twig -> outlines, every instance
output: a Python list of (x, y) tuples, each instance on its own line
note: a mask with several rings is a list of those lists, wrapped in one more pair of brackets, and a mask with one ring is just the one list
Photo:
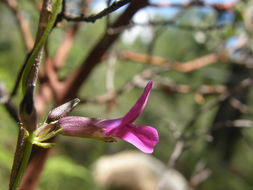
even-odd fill
[(236, 120), (231, 120), (233, 121), (229, 120), (224, 122), (214, 123), (216, 124), (212, 125), (212, 130), (220, 130), (222, 126), (223, 127), (234, 127), (239, 128), (237, 127), (242, 128), (252, 128), (253, 126), (253, 121), (251, 120), (242, 119), (238, 119)]
[[(90, 104), (104, 104), (116, 99), (119, 96), (129, 91), (135, 87), (139, 87), (143, 88), (145, 86), (147, 79), (154, 78), (156, 81), (155, 85), (153, 88), (157, 90), (162, 90), (166, 92), (167, 93), (194, 93), (204, 95), (222, 94), (226, 93), (226, 89), (227, 90), (224, 86), (220, 85), (205, 85), (201, 86), (198, 88), (193, 88), (187, 85), (173, 84), (167, 82), (157, 75), (157, 74), (162, 72), (166, 72), (166, 69), (156, 68), (150, 68), (144, 70), (140, 73), (136, 74), (133, 78), (133, 79), (128, 82), (121, 88), (117, 90), (111, 91), (106, 92), (106, 93), (94, 98), (81, 98), (81, 103)], [(217, 103), (216, 101), (215, 104)]]
[(115, 69), (115, 65), (117, 60), (115, 55), (112, 52), (109, 57), (108, 62), (106, 77), (106, 85), (107, 91), (113, 91), (114, 89), (114, 79)]
[(176, 28), (183, 30), (194, 31), (212, 31), (218, 29), (224, 28), (225, 27), (229, 25), (227, 24), (223, 24), (219, 23), (208, 25), (199, 25), (183, 24), (179, 24), (177, 20), (159, 20), (155, 21), (149, 21), (145, 23), (140, 23), (132, 21), (131, 24), (131, 26), (168, 26)]
[(173, 151), (167, 164), (168, 169), (169, 168), (173, 168), (175, 165), (177, 160), (178, 160), (182, 153), (185, 147), (185, 142), (182, 136), (180, 135), (181, 137), (178, 139), (177, 139), (175, 147)]
[(28, 54), (24, 62), (23, 63), (21, 68), (20, 68), (14, 84), (14, 87), (13, 87), (9, 97), (9, 101), (16, 95), (21, 81), (21, 78), (25, 68), (27, 60), (30, 54)]
[(146, 54), (140, 53), (129, 51), (123, 51), (119, 53), (118, 52), (118, 56), (121, 60), (122, 59), (130, 60), (142, 63), (150, 64), (155, 66), (159, 66), (167, 68), (170, 68), (171, 66), (171, 62), (170, 62), (165, 59), (161, 57), (155, 56), (151, 56)]
[(231, 97), (229, 101), (231, 106), (243, 113), (252, 113), (251, 108), (250, 110), (249, 106), (246, 105), (241, 102), (241, 101), (234, 97)]
[(20, 31), (22, 35), (22, 38), (24, 42), (26, 48), (28, 52), (33, 48), (34, 42), (31, 31), (29, 27), (29, 25), (26, 18), (25, 17), (23, 11), (21, 11), (16, 0), (4, 0), (4, 1), (13, 12), (17, 21), (19, 28)]
[[(65, 31), (64, 38), (62, 42), (57, 50), (53, 59), (52, 60), (54, 66), (56, 70), (60, 69), (64, 64), (66, 59), (69, 54), (74, 41), (75, 37), (78, 32), (80, 27), (80, 23), (74, 23), (74, 25), (70, 28)], [(91, 0), (86, 0), (83, 4), (81, 12), (86, 12), (86, 11)], [(59, 15), (65, 15), (66, 4), (65, 0), (63, 2), (61, 13), (57, 16), (60, 17)]]
[(139, 62), (167, 68), (171, 68), (176, 70), (180, 72), (190, 72), (201, 68), (210, 64), (216, 63), (218, 61), (224, 61), (227, 59), (226, 58), (225, 54), (221, 54), (215, 53), (203, 56), (190, 61), (184, 62), (186, 63), (175, 62), (171, 62), (162, 57), (155, 56), (151, 56), (146, 54), (129, 51), (123, 51), (118, 54), (118, 55), (121, 59), (125, 59)]
[[(193, 115), (191, 120), (186, 124), (181, 132), (181, 134), (178, 138), (175, 148), (170, 159), (173, 161), (171, 161), (169, 160), (169, 165), (173, 165), (171, 164), (170, 163), (173, 163), (175, 166), (176, 161), (179, 159), (185, 148), (186, 142), (189, 139), (193, 139), (191, 138), (195, 137), (195, 132), (192, 131), (189, 133), (188, 134), (189, 130), (192, 130), (192, 126), (197, 122), (197, 118), (201, 117), (200, 116), (200, 114), (205, 113), (205, 111), (210, 110), (217, 105), (218, 105), (218, 103), (225, 100), (226, 99), (230, 98), (234, 91), (249, 85), (253, 82), (252, 81), (247, 79), (243, 81), (240, 84), (229, 91), (227, 90), (220, 95), (215, 101), (211, 102), (208, 104), (206, 104), (198, 109), (197, 109)], [(233, 124), (235, 126), (242, 126), (251, 127), (252, 122), (238, 121), (230, 121), (229, 124)]]
[(194, 0), (184, 3), (149, 3), (149, 6), (158, 7), (175, 7), (184, 8), (192, 6), (210, 6), (214, 8), (219, 11), (227, 11), (233, 8), (239, 1), (224, 3), (215, 3), (210, 2), (210, 3), (203, 1)]
[(206, 180), (211, 176), (212, 172), (210, 169), (206, 168), (204, 169), (193, 176), (191, 177), (190, 182), (190, 183), (192, 187), (196, 187), (200, 184)]
[(146, 82), (145, 78), (150, 78), (156, 73), (160, 72), (164, 72), (164, 70), (162, 70), (155, 68), (151, 68), (153, 69), (147, 69), (136, 75), (129, 81), (124, 84), (123, 87), (117, 90), (112, 91), (108, 91), (108, 92), (95, 98), (81, 98), (80, 104), (81, 103), (85, 103), (85, 104), (89, 103), (94, 104), (98, 104), (107, 103), (115, 99), (121, 95), (128, 92), (135, 87), (139, 87), (144, 88), (147, 81)]
[(5, 108), (13, 120), (17, 122), (18, 124), (19, 122), (18, 110), (15, 104), (10, 100), (9, 99), (9, 98), (6, 92), (2, 83), (0, 83), (0, 104), (3, 104)]
[(201, 160), (196, 164), (196, 165), (194, 170), (190, 178), (189, 182), (191, 186), (191, 187), (195, 188), (209, 178), (212, 174), (212, 173), (211, 169), (210, 169), (206, 167), (206, 162), (205, 162)]
[(74, 38), (77, 33), (79, 29), (79, 23), (75, 23), (74, 26), (67, 30), (64, 35), (64, 38), (60, 46), (57, 50), (53, 59), (54, 66), (56, 69), (60, 69), (63, 65), (65, 61), (68, 56), (74, 41)]
[[(66, 93), (61, 94), (56, 98), (60, 101), (63, 100), (67, 100), (72, 99), (69, 97), (76, 97), (76, 95), (81, 86), (85, 81), (88, 77), (92, 70), (101, 60), (104, 55), (112, 45), (118, 38), (119, 37), (119, 33), (115, 34), (111, 34), (105, 33), (95, 46), (92, 49), (80, 67), (78, 68), (71, 74), (70, 75), (66, 81), (65, 85), (65, 89), (67, 89)], [(144, 0), (136, 0), (131, 3), (130, 4), (125, 11), (112, 25), (112, 27), (117, 27), (127, 25), (135, 13), (140, 9), (146, 6), (148, 1)]]
[(59, 15), (62, 16), (65, 20), (70, 21), (75, 21), (90, 22), (94, 22), (98, 19), (100, 19), (108, 15), (118, 9), (127, 4), (131, 2), (131, 0), (116, 0), (107, 8), (106, 8), (100, 12), (96, 14), (92, 15), (86, 17), (83, 15), (77, 17), (73, 17), (66, 15)]
[[(169, 94), (172, 93), (193, 93), (198, 94), (202, 96), (205, 95), (222, 94), (226, 92), (226, 87), (221, 85), (203, 85), (197, 88), (194, 88), (188, 85), (179, 84), (167, 83), (161, 81), (161, 77), (158, 78), (160, 79), (156, 82), (155, 89), (160, 89)], [(157, 77), (154, 78), (158, 79)]]

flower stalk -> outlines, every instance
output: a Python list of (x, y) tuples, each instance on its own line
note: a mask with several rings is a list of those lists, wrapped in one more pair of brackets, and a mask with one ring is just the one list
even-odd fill
[(45, 148), (50, 147), (48, 144), (41, 142), (37, 142), (35, 136), (35, 132), (37, 128), (37, 114), (36, 109), (34, 103), (34, 91), (38, 75), (39, 65), (41, 64), (43, 53), (43, 47), (50, 33), (54, 26), (57, 16), (59, 12), (62, 0), (53, 0), (52, 8), (53, 9), (49, 10), (49, 6), (51, 1), (43, 1), (43, 7), (41, 11), (41, 15), (39, 27), (37, 34), (37, 39), (33, 49), (26, 60), (24, 69), (21, 80), (22, 86), (22, 91), (24, 96), (20, 106), (19, 114), (21, 123), (20, 124), (20, 128), (18, 140), (12, 169), (11, 174), (9, 188), (11, 190), (17, 190), (21, 181), (28, 163), (31, 153), (33, 145), (37, 143)]

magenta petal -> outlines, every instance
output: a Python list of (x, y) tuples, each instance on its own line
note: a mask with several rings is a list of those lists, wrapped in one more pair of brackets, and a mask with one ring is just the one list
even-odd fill
[(103, 129), (102, 133), (107, 136), (111, 136), (110, 133), (116, 129), (117, 129), (121, 128), (122, 118), (118, 118), (120, 119), (104, 120), (102, 119), (95, 123), (96, 126), (100, 128), (104, 128)]
[(153, 151), (154, 146), (158, 143), (159, 139), (157, 130), (155, 128), (148, 126), (138, 126), (131, 124), (129, 124), (125, 126), (120, 128), (115, 128), (114, 130), (110, 130), (110, 132), (107, 131), (106, 133), (107, 135), (117, 137), (130, 143), (137, 147), (140, 150), (145, 153), (152, 153)]
[(152, 81), (149, 81), (146, 86), (142, 94), (139, 98), (135, 104), (123, 118), (122, 124), (132, 123), (140, 114), (145, 107), (149, 97), (153, 83)]
[(122, 122), (122, 118), (120, 118), (116, 119), (109, 120), (103, 119), (97, 119), (97, 122), (95, 122), (95, 125), (101, 128), (106, 128), (110, 129), (109, 128), (111, 129), (116, 128), (120, 126)]

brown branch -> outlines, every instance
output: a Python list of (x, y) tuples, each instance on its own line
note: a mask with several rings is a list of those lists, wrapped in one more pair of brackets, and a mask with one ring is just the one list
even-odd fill
[(134, 88), (137, 87), (143, 88), (145, 86), (147, 79), (149, 79), (153, 77), (156, 81), (154, 86), (153, 89), (157, 90), (161, 90), (165, 92), (170, 94), (173, 93), (192, 93), (199, 94), (202, 96), (206, 95), (223, 94), (227, 92), (227, 90), (225, 86), (219, 85), (203, 85), (197, 88), (194, 88), (188, 85), (169, 83), (164, 80), (156, 75), (159, 70), (147, 69), (134, 76), (132, 80), (129, 81), (125, 84), (119, 89), (111, 91), (110, 90), (107, 92), (94, 98), (81, 98), (81, 102), (79, 103), (88, 104), (105, 104), (110, 102), (113, 101), (115, 102), (117, 98), (123, 94), (128, 92)]
[[(26, 66), (27, 60), (28, 60), (31, 53), (30, 51), (27, 56), (21, 68), (20, 69), (14, 85), (14, 86), (10, 95), (10, 99), (14, 96), (16, 95), (21, 79), (23, 73)], [(46, 24), (50, 14), (49, 12), (50, 11), (46, 9), (48, 8), (43, 8), (42, 6), (42, 10), (44, 9), (48, 11), (43, 15), (45, 15), (44, 17), (40, 17), (39, 26), (37, 34), (35, 43), (37, 43), (40, 39), (41, 36), (43, 32), (45, 27), (45, 22)], [(15, 1), (16, 0), (12, 1), (15, 2)], [(42, 5), (45, 6), (45, 4)]]
[(17, 0), (4, 0), (4, 1), (12, 11), (15, 15), (16, 20), (18, 24), (20, 32), (21, 32), (23, 41), (24, 41), (25, 46), (28, 52), (32, 50), (34, 43), (34, 42), (31, 31), (29, 27), (29, 25), (26, 18), (25, 17), (24, 12), (20, 10), (16, 1)]
[[(63, 65), (64, 64), (66, 59), (70, 52), (71, 48), (73, 45), (74, 39), (80, 27), (80, 23), (74, 23), (74, 25), (65, 31), (64, 38), (64, 39), (61, 44), (57, 50), (53, 59), (53, 64), (56, 70), (60, 69)], [(87, 11), (88, 7), (92, 0), (86, 0), (83, 4), (81, 12), (83, 13)], [(63, 3), (62, 10), (60, 14), (64, 15), (65, 13), (65, 1), (63, 1)]]
[[(120, 34), (121, 33), (111, 34), (105, 33), (102, 37), (90, 52), (80, 67), (70, 75), (66, 82), (65, 91), (64, 93), (59, 94), (58, 99), (58, 101), (67, 100), (71, 99), (76, 96), (79, 90), (83, 83), (84, 83), (95, 66), (99, 64), (103, 56), (109, 49), (118, 38)], [(112, 28), (117, 27), (123, 26), (127, 25), (135, 13), (140, 9), (146, 6), (147, 5), (147, 1), (141, 0), (134, 0), (128, 7), (125, 11), (115, 22), (112, 26)]]
[(79, 23), (75, 23), (73, 27), (69, 28), (65, 33), (63, 41), (60, 46), (57, 50), (57, 51), (53, 59), (54, 64), (53, 62), (55, 68), (58, 69), (62, 67), (65, 62), (65, 61), (68, 56), (73, 44), (75, 35), (78, 31), (80, 25)]
[[(22, 35), (21, 35), (24, 42), (26, 48), (29, 53), (32, 49), (34, 44), (34, 42), (30, 28), (26, 18), (25, 17), (23, 11), (21, 11), (16, 0), (3, 0), (12, 11), (15, 15), (15, 17), (19, 27), (19, 29)], [(16, 94), (19, 84), (23, 71), (25, 67), (25, 63), (27, 60), (25, 60), (25, 61), (20, 69), (20, 70), (17, 77), (12, 91), (9, 97), (9, 101), (11, 101), (11, 98), (16, 95)], [(29, 57), (29, 54), (28, 54), (26, 59)]]
[(142, 63), (150, 64), (155, 66), (159, 66), (163, 67), (170, 68), (171, 64), (171, 62), (169, 62), (165, 59), (161, 57), (156, 56), (152, 56), (145, 54), (129, 51), (123, 51), (118, 54), (119, 58), (123, 59), (130, 60)]
[(152, 56), (145, 54), (128, 51), (124, 51), (119, 53), (119, 56), (121, 59), (125, 59), (134, 61), (153, 65), (158, 66), (175, 69), (176, 70), (180, 72), (190, 72), (201, 68), (207, 65), (215, 63), (218, 61), (225, 61), (226, 58), (224, 54), (219, 54), (215, 53), (207, 55), (184, 63), (176, 62), (170, 62), (168, 61), (164, 58), (156, 56)]
[(178, 62), (174, 64), (173, 65), (172, 67), (176, 70), (182, 72), (190, 72), (201, 68), (207, 65), (215, 63), (219, 61), (224, 61), (225, 59), (225, 55), (223, 54), (219, 54), (213, 53), (215, 54), (211, 54), (189, 61), (184, 63), (180, 63)]
[[(80, 27), (80, 23), (73, 23), (75, 24), (71, 24), (69, 28), (65, 31), (64, 38), (62, 42), (56, 52), (53, 58), (47, 57), (45, 61), (45, 72), (39, 76), (40, 83), (40, 87), (36, 98), (38, 113), (41, 114), (45, 109), (47, 105), (47, 104), (51, 99), (53, 95), (56, 96), (56, 95), (60, 90), (63, 86), (63, 83), (58, 79), (57, 72), (60, 68), (62, 68), (66, 60), (66, 59), (70, 52), (71, 48), (73, 45), (75, 37)], [(89, 4), (92, 0), (86, 0), (83, 4), (81, 12), (86, 12)], [(61, 14), (64, 14), (65, 10), (65, 1), (63, 1), (63, 4)]]
[(61, 15), (62, 17), (68, 21), (75, 21), (90, 22), (94, 22), (98, 19), (100, 19), (108, 15), (118, 9), (127, 4), (131, 2), (131, 0), (117, 0), (113, 2), (112, 5), (111, 5), (100, 12), (96, 14), (92, 15), (86, 17), (82, 15), (77, 17), (73, 17), (66, 15)]
[[(60, 68), (62, 68), (66, 60), (66, 59), (70, 52), (71, 48), (73, 45), (75, 37), (80, 27), (80, 23), (73, 23), (75, 24), (71, 24), (69, 28), (65, 31), (64, 38), (62, 42), (56, 52), (53, 58), (47, 57), (45, 61), (45, 72), (39, 76), (40, 84), (40, 88), (38, 92), (38, 94), (36, 98), (38, 113), (41, 114), (45, 109), (52, 96), (56, 97), (56, 95), (63, 87), (63, 83), (58, 79), (57, 72)], [(86, 0), (83, 4), (81, 12), (86, 12), (89, 4), (93, 0)], [(62, 10), (60, 14), (64, 14), (65, 10), (65, 1), (63, 1), (63, 3)], [(60, 101), (59, 104), (61, 104)]]
[(168, 93), (176, 92), (177, 93), (195, 93), (203, 95), (221, 94), (225, 93), (227, 89), (224, 86), (220, 85), (204, 85), (198, 88), (193, 88), (187, 85), (170, 84), (158, 83), (157, 82), (156, 86), (157, 89), (161, 89)]

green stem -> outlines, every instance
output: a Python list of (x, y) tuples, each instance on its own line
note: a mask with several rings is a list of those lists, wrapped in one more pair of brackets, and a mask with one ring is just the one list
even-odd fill
[(40, 39), (33, 49), (26, 63), (26, 64), (22, 77), (22, 87), (23, 95), (26, 91), (27, 83), (27, 79), (32, 66), (38, 54), (45, 43), (51, 31), (54, 26), (58, 13), (59, 12), (62, 0), (55, 0), (55, 2), (53, 5), (52, 9), (52, 13), (45, 29)]
[[(23, 72), (21, 80), (22, 84), (22, 91), (24, 95), (25, 93), (30, 81), (29, 80), (28, 82), (30, 73), (35, 72), (31, 70), (39, 53), (43, 47), (47, 39), (55, 24), (56, 19), (61, 6), (62, 0), (51, 0), (53, 1), (51, 14), (46, 24), (46, 26), (41, 36), (39, 36), (39, 39), (35, 45), (25, 64), (24, 72)], [(10, 190), (17, 190), (21, 180), (23, 176), (29, 160), (31, 153), (35, 137), (35, 132), (32, 132), (26, 136), (21, 136), (20, 142), (24, 142), (24, 149), (20, 149), (23, 147), (21, 147), (22, 143), (20, 144), (18, 141), (16, 150), (17, 154), (15, 154), (14, 162), (11, 179), (10, 186)], [(28, 118), (30, 122), (31, 122), (32, 117), (30, 115)], [(32, 79), (35, 80), (31, 82), (33, 82), (37, 79)], [(14, 166), (17, 165), (17, 167)], [(13, 179), (13, 184), (12, 182)]]
[(22, 161), (19, 168), (18, 172), (13, 185), (11, 189), (12, 190), (17, 190), (17, 189), (19, 185), (26, 168), (27, 165), (31, 154), (34, 138), (34, 133), (31, 133), (28, 138), (25, 147), (23, 156)]

